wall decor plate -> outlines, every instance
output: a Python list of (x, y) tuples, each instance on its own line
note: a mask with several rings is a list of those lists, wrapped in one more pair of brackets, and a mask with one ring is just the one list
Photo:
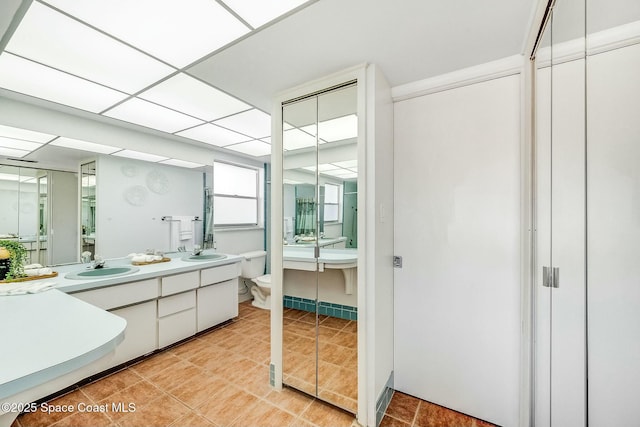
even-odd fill
[(153, 192), (160, 195), (168, 193), (170, 189), (170, 185), (168, 177), (162, 172), (157, 170), (151, 170), (147, 175), (146, 181), (148, 189)]
[(123, 194), (125, 199), (130, 205), (135, 206), (141, 206), (145, 204), (148, 196), (148, 191), (144, 186), (139, 185), (128, 188)]

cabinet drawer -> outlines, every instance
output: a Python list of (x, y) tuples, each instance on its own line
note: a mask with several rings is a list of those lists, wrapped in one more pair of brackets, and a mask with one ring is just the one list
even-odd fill
[(183, 311), (196, 306), (196, 290), (186, 292), (158, 299), (158, 317), (162, 317)]
[(201, 270), (201, 278), (200, 282), (201, 286), (204, 286), (229, 280), (238, 277), (240, 273), (239, 263), (235, 263), (222, 266)]
[(198, 271), (191, 271), (193, 272), (184, 273), (171, 276), (166, 276), (161, 279), (161, 296), (165, 296), (174, 294), (197, 288), (199, 285), (199, 276)]
[(163, 348), (176, 342), (189, 337), (196, 333), (196, 308), (191, 309), (174, 314), (158, 319), (158, 340), (159, 348)]
[(93, 305), (103, 309), (108, 310), (158, 298), (158, 279), (143, 280), (145, 281), (132, 282), (124, 284), (70, 294), (73, 296)]

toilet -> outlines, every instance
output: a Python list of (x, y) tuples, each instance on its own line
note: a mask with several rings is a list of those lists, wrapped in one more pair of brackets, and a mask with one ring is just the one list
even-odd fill
[(253, 306), (269, 310), (271, 309), (271, 279), (270, 274), (264, 274), (267, 251), (253, 251), (240, 254), (244, 258), (241, 264), (241, 277), (251, 280), (255, 285), (251, 287), (251, 292), (254, 297), (252, 304)]

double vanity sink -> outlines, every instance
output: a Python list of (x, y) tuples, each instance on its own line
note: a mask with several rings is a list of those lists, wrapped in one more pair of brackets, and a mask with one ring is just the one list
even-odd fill
[[(91, 267), (81, 270), (69, 272), (64, 276), (66, 279), (79, 280), (103, 278), (124, 276), (138, 272), (140, 268), (134, 266), (118, 265), (120, 266), (91, 268)], [(182, 261), (192, 262), (215, 261), (225, 259), (228, 255), (215, 253), (211, 253), (209, 254), (186, 255), (181, 258)]]

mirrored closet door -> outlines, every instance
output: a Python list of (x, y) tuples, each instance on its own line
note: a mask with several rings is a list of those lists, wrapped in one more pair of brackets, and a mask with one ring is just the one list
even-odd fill
[(283, 381), (285, 385), (298, 389), (354, 413), (357, 409), (357, 179), (358, 172), (357, 151), (358, 122), (356, 83), (350, 82), (324, 91), (283, 103), (283, 210), (284, 214), (283, 235), (283, 293), (284, 297), (283, 332)]

